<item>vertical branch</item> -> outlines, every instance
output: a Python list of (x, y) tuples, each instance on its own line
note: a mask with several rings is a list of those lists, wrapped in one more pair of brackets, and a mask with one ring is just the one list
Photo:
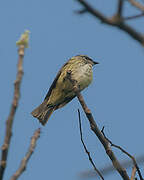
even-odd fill
[(136, 171), (136, 167), (134, 166), (132, 169), (131, 179), (129, 180), (134, 180), (135, 178)]
[(117, 16), (121, 17), (122, 16), (123, 6), (124, 0), (119, 0), (118, 3), (117, 12)]
[[(15, 114), (18, 106), (20, 95), (20, 87), (23, 75), (23, 69), (22, 64), (23, 66), (24, 51), (26, 46), (26, 42), (27, 35), (25, 38), (26, 33), (25, 35), (26, 31), (22, 36), (18, 42), (21, 42), (19, 45), (18, 52), (19, 58), (18, 56), (17, 72), (16, 79), (14, 83), (14, 95), (10, 111), (8, 118), (6, 122), (6, 129), (4, 141), (2, 148), (1, 158), (0, 165), (0, 180), (4, 179), (3, 178), (4, 172), (7, 164), (7, 160), (9, 148), (11, 140), (12, 132), (12, 127)], [(27, 40), (27, 45), (28, 43), (28, 38)], [(25, 42), (25, 43), (23, 43), (22, 42)]]

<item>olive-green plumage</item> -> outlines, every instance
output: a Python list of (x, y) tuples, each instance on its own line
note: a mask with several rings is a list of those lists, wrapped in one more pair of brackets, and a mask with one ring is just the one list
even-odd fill
[(39, 119), (40, 123), (42, 123), (42, 125), (45, 125), (53, 111), (62, 107), (65, 105), (75, 97), (75, 94), (73, 90), (73, 87), (70, 81), (66, 78), (67, 74), (68, 71), (72, 71), (71, 72), (72, 79), (76, 80), (79, 87), (80, 91), (87, 87), (91, 82), (92, 80), (92, 66), (99, 63), (95, 62), (87, 56), (83, 55), (79, 55), (74, 57), (73, 57), (65, 63), (58, 73), (49, 90), (42, 104), (32, 111), (32, 115), (37, 118)]

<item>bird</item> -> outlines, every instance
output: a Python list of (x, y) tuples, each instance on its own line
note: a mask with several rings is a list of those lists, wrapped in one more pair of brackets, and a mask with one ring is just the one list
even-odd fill
[(93, 74), (92, 67), (97, 64), (100, 64), (89, 57), (86, 55), (78, 55), (69, 59), (62, 67), (57, 74), (45, 97), (43, 102), (35, 109), (31, 112), (32, 116), (33, 116), (38, 119), (41, 124), (45, 125), (53, 112), (58, 109), (64, 106), (72, 100), (76, 95), (73, 89), (73, 85), (67, 77), (67, 74), (70, 70), (71, 74), (71, 78), (76, 81), (79, 88), (79, 91), (81, 91), (87, 87), (88, 87), (90, 83), (91, 83), (93, 78)]

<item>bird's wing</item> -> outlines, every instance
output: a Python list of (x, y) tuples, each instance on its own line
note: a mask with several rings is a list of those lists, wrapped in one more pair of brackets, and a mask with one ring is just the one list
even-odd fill
[(56, 110), (63, 107), (64, 106), (68, 103), (74, 98), (77, 96), (75, 95), (71, 96), (73, 97), (67, 97), (63, 100), (64, 101), (60, 103), (56, 105), (55, 111)]
[(56, 76), (48, 91), (48, 93), (46, 95), (44, 100), (48, 100), (50, 96), (52, 91), (56, 86), (57, 81), (60, 75), (61, 75), (62, 69), (69, 63), (67, 62), (66, 62), (59, 71)]

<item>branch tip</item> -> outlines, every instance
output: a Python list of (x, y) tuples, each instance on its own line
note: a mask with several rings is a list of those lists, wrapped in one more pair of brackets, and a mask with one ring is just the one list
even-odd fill
[(28, 30), (27, 30), (21, 35), (20, 39), (16, 42), (16, 45), (20, 47), (20, 46), (23, 47), (24, 45), (24, 48), (28, 48), (29, 46), (29, 35), (30, 31)]
[[(18, 55), (20, 56), (18, 57), (17, 72), (16, 79), (14, 83), (14, 91), (13, 100), (12, 100), (10, 112), (6, 121), (6, 128), (4, 142), (2, 146), (1, 160), (0, 163), (0, 180), (4, 179), (3, 178), (4, 173), (6, 168), (8, 155), (12, 134), (12, 129), (14, 118), (18, 105), (20, 97), (20, 88), (23, 75), (23, 68), (22, 66), (23, 64), (24, 50), (27, 45), (27, 43), (25, 44), (26, 45), (21, 44), (21, 40), (19, 40), (17, 45), (19, 46)], [(26, 35), (26, 39), (25, 37), (24, 39), (25, 41), (28, 42), (28, 36)], [(26, 30), (26, 34), (29, 33)]]

